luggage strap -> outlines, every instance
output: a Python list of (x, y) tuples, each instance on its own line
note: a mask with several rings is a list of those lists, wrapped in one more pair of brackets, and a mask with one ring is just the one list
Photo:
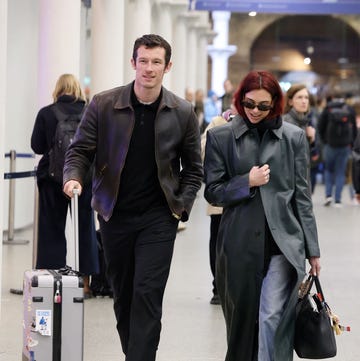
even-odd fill
[(77, 271), (72, 269), (73, 268), (67, 265), (66, 266), (56, 271), (61, 275), (74, 276), (82, 276), (82, 274), (81, 273)]

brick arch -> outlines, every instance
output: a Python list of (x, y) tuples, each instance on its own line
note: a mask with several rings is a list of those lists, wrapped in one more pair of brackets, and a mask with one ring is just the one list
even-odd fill
[(251, 49), (254, 42), (266, 28), (283, 17), (282, 15), (266, 14), (259, 14), (255, 17), (250, 17), (246, 14), (240, 13), (233, 13), (230, 20), (229, 29), (229, 44), (237, 45), (237, 52), (233, 56), (229, 58), (229, 77), (235, 85), (237, 84), (251, 68)]
[[(238, 50), (229, 60), (229, 77), (236, 85), (248, 71), (253, 68), (267, 69), (280, 75), (292, 70), (301, 62), (305, 54), (307, 38), (316, 40), (313, 66), (317, 72), (323, 73), (324, 81), (335, 83), (344, 82), (339, 72), (348, 67), (348, 82), (352, 82), (355, 88), (355, 81), (359, 83), (357, 71), (358, 72), (360, 61), (360, 19), (355, 16), (315, 16), (295, 15), (297, 16), (259, 14), (255, 17), (250, 17), (246, 14), (233, 13), (231, 17), (229, 29), (229, 43), (237, 46)], [(344, 45), (341, 39), (343, 28), (347, 39), (347, 43), (344, 56), (349, 56), (350, 63), (340, 66), (336, 60), (341, 57)], [(329, 33), (335, 29), (334, 41), (326, 39), (326, 32), (321, 33), (321, 27), (326, 26)], [(289, 49), (278, 54), (281, 43), (285, 39), (289, 44)], [(320, 46), (324, 47), (325, 55), (315, 60), (320, 50)], [(287, 56), (287, 60), (281, 63), (281, 59), (276, 63), (276, 56), (283, 57)], [(286, 34), (281, 33), (281, 26), (286, 26)], [(303, 48), (297, 49), (302, 41), (304, 42)], [(325, 61), (332, 56), (332, 62)], [(275, 29), (280, 26), (277, 35)], [(307, 70), (305, 66), (298, 70)], [(298, 44), (292, 44), (292, 37), (294, 42)], [(298, 20), (303, 19), (301, 24)]]

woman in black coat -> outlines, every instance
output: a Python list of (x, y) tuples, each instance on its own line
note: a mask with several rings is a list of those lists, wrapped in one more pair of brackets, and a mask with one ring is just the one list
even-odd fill
[[(49, 152), (53, 144), (58, 120), (54, 111), (55, 106), (62, 114), (81, 114), (86, 104), (86, 99), (79, 82), (72, 74), (63, 74), (58, 78), (53, 95), (54, 103), (44, 107), (38, 112), (32, 134), (31, 141), (31, 147), (35, 153), (43, 155), (39, 162), (37, 170), (37, 182), (39, 194), (38, 239), (36, 269), (58, 269), (65, 266), (67, 249), (66, 244), (65, 229), (69, 200), (62, 191), (62, 184), (49, 175)], [(89, 275), (99, 273), (99, 267), (98, 254), (93, 211), (91, 207), (91, 178), (89, 174), (89, 180), (85, 186), (79, 200), (79, 265), (80, 271), (84, 276), (84, 292), (86, 297), (91, 296), (89, 285)]]
[(318, 274), (320, 270), (319, 250), (316, 225), (308, 183), (308, 150), (305, 132), (298, 127), (282, 121), (283, 95), (275, 76), (267, 72), (252, 71), (244, 79), (235, 95), (235, 105), (239, 115), (235, 116), (231, 123), (208, 130), (205, 157), (205, 197), (210, 204), (224, 207), (218, 236), (217, 249), (216, 282), (226, 323), (228, 347), (225, 361), (289, 361), (293, 359), (293, 344), (295, 311), (298, 295), (298, 288), (305, 275), (305, 258), (309, 260), (312, 274)]

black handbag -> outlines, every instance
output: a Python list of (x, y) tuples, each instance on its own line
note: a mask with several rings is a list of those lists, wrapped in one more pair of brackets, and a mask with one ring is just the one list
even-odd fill
[[(336, 356), (337, 349), (331, 311), (325, 300), (318, 277), (310, 275), (300, 288), (299, 293), (299, 300), (296, 309), (295, 336), (294, 341), (294, 348), (299, 358), (316, 359), (330, 358)], [(311, 289), (315, 282), (316, 289), (316, 293), (311, 294)]]

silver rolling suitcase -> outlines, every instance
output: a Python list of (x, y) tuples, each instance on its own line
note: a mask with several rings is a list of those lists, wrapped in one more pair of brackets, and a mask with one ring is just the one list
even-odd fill
[[(24, 308), (23, 331), (23, 344), (22, 361), (83, 361), (84, 302), (83, 281), (76, 271), (68, 267), (62, 270), (29, 270), (24, 272), (23, 298)], [(78, 251), (78, 195), (77, 192), (71, 200), (74, 245), (75, 249), (75, 267), (78, 271), (79, 260)]]

